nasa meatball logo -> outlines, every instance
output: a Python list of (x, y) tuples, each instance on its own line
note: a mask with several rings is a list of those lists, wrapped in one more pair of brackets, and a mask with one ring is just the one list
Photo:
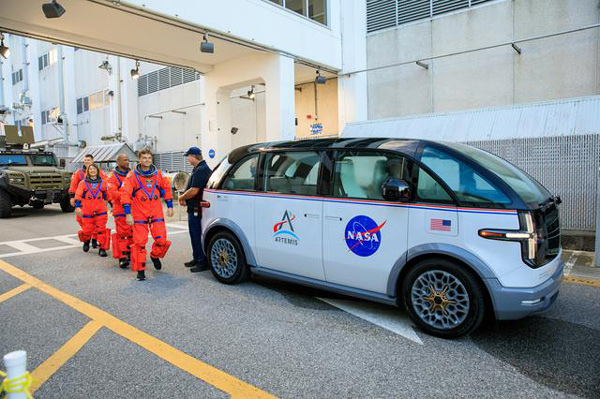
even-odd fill
[(345, 230), (345, 240), (350, 252), (351, 251), (358, 256), (364, 257), (368, 257), (377, 252), (381, 244), (382, 237), (381, 230), (386, 223), (386, 221), (378, 225), (374, 220), (367, 216), (360, 215), (351, 219), (348, 223)]

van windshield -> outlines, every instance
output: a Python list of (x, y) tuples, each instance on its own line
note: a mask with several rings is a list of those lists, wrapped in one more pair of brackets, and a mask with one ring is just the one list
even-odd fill
[(510, 198), (478, 172), (474, 168), (443, 151), (430, 147), (425, 147), (421, 159), (421, 161), (440, 177), (450, 188), (461, 202), (471, 203), (486, 206), (504, 206), (512, 202)]
[(482, 166), (488, 169), (501, 179), (519, 195), (523, 202), (531, 204), (531, 203), (538, 204), (548, 199), (551, 195), (546, 188), (545, 188), (533, 178), (526, 173), (502, 158), (476, 148), (461, 144), (453, 143), (443, 143), (446, 145), (460, 152), (469, 157)]

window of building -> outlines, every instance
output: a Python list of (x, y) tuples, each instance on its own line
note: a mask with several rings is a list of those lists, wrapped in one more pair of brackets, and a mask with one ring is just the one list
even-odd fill
[(397, 155), (382, 153), (346, 152), (339, 156), (335, 163), (334, 170), (333, 193), (334, 197), (367, 199), (378, 200), (383, 200), (382, 188), (387, 179), (392, 178), (399, 180), (408, 180), (408, 163), (405, 158)]
[(48, 123), (49, 121), (49, 111), (42, 111), (41, 114), (42, 125), (44, 125)]
[(104, 107), (105, 103), (104, 96), (104, 91), (100, 91), (98, 92), (92, 93), (89, 97), (89, 106), (91, 110), (99, 109), (100, 108)]
[(232, 169), (225, 178), (222, 185), (222, 189), (230, 190), (253, 191), (255, 186), (256, 167), (258, 160), (258, 154), (253, 154), (242, 160), (235, 166)]
[(313, 151), (301, 152), (289, 152), (269, 154), (266, 164), (265, 185), (266, 191), (288, 194), (303, 195), (308, 195), (313, 196), (317, 194), (318, 175), (320, 163), (320, 157), (318, 153)]
[(42, 56), (38, 57), (38, 68), (40, 71), (47, 67), (56, 63), (57, 61), (57, 49), (55, 48), (44, 54)]
[(24, 70), (20, 69), (19, 70), (12, 73), (12, 84), (15, 85), (23, 80), (23, 71)]
[(423, 19), (432, 18), (436, 16), (461, 9), (465, 9), (485, 3), (494, 0), (389, 0), (367, 0), (367, 32), (372, 32)]
[(308, 18), (324, 25), (328, 25), (327, 10), (327, 0), (269, 0), (269, 1)]

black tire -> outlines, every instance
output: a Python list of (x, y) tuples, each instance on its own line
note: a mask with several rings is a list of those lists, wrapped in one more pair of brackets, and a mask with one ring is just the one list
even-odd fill
[(9, 194), (2, 190), (0, 190), (0, 218), (8, 218), (11, 216), (12, 210), (12, 202)]
[(60, 203), (61, 210), (66, 213), (73, 212), (75, 208), (70, 204), (70, 198), (68, 195), (63, 197)]
[(37, 210), (40, 210), (44, 208), (45, 204), (42, 202), (34, 202), (33, 204), (32, 202), (32, 207)]
[[(417, 326), (428, 334), (443, 338), (455, 338), (469, 334), (480, 326), (485, 316), (486, 306), (483, 288), (476, 277), (463, 265), (444, 258), (431, 258), (420, 261), (410, 269), (402, 282), (402, 297), (404, 305), (410, 317)], [(427, 285), (431, 286), (431, 282), (435, 282), (434, 293)], [(445, 285), (444, 281), (449, 283)]]
[(224, 231), (216, 234), (211, 239), (209, 243), (207, 252), (208, 262), (212, 272), (216, 279), (225, 284), (236, 284), (246, 281), (250, 275), (250, 271), (245, 259), (243, 250), (238, 240), (233, 234)]

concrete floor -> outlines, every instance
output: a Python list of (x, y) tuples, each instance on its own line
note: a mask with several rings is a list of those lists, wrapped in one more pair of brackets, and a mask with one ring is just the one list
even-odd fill
[[(556, 306), (546, 314), (512, 322), (488, 322), (472, 336), (450, 341), (415, 332), (417, 339), (375, 321), (383, 317), (406, 325), (406, 314), (401, 310), (259, 277), (238, 286), (220, 285), (209, 272), (192, 274), (181, 264), (191, 257), (185, 222), (170, 221), (169, 233), (173, 244), (161, 271), (150, 270), (146, 282), (136, 282), (132, 271), (119, 269), (114, 260), (82, 252), (79, 245), (68, 240), (77, 228), (72, 214), (64, 214), (54, 207), (38, 211), (27, 208), (16, 211), (16, 218), (0, 220), (0, 263), (0, 293), (0, 353), (26, 348), (29, 358), (29, 371), (44, 369), (47, 378), (34, 395), (45, 398), (157, 398), (178, 397), (199, 398), (228, 396), (235, 387), (245, 389), (243, 397), (270, 395), (294, 398), (362, 397), (531, 397), (598, 397), (600, 382), (600, 289), (592, 285), (564, 283)], [(64, 344), (97, 322), (97, 329), (79, 350), (65, 356)], [(378, 317), (358, 317), (317, 298), (348, 304)], [(3, 301), (2, 296), (26, 282), (34, 286)], [(61, 366), (49, 374), (46, 361), (53, 356), (62, 360)], [(15, 251), (14, 241), (24, 242), (26, 251)]]

